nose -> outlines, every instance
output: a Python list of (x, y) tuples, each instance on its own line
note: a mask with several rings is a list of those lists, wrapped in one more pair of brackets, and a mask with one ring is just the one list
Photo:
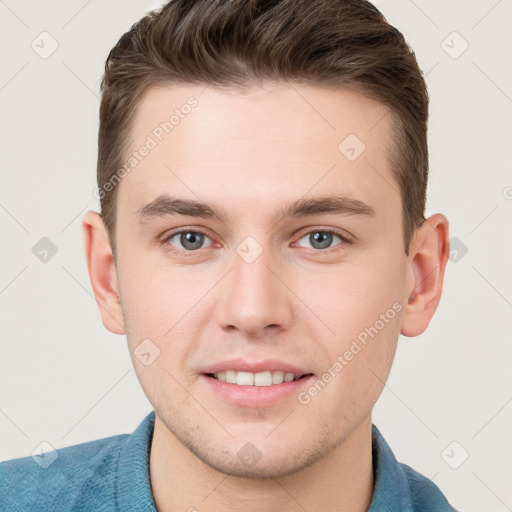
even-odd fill
[(293, 295), (287, 285), (287, 280), (283, 268), (270, 253), (270, 250), (265, 250), (253, 261), (246, 258), (243, 252), (234, 254), (233, 267), (226, 278), (220, 291), (220, 303), (216, 310), (221, 327), (226, 330), (237, 331), (246, 337), (257, 338), (289, 328), (293, 320)]

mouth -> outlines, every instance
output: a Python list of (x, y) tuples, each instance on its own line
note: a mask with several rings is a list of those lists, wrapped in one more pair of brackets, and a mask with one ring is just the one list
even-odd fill
[(213, 401), (231, 405), (237, 408), (257, 408), (277, 406), (294, 399), (302, 390), (311, 385), (314, 380), (314, 375), (307, 367), (296, 365), (283, 359), (268, 359), (257, 361), (252, 361), (241, 358), (233, 358), (233, 359), (212, 363), (200, 370), (200, 381), (205, 387), (205, 391)]
[(254, 386), (259, 387), (280, 385), (282, 384), (300, 380), (312, 376), (312, 373), (302, 374), (296, 374), (291, 372), (287, 372), (279, 370), (273, 371), (268, 370), (255, 373), (246, 371), (226, 370), (213, 373), (206, 373), (205, 375), (210, 378), (230, 384), (234, 384), (240, 386)]

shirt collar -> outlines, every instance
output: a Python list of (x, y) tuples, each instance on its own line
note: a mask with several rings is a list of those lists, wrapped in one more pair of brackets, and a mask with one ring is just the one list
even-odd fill
[(391, 449), (376, 426), (372, 424), (372, 452), (374, 476), (374, 488), (373, 497), (368, 512), (382, 512), (409, 511), (413, 510), (409, 482), (401, 466), (397, 461)]
[(155, 412), (151, 411), (144, 419), (137, 428), (128, 438), (119, 458), (116, 482), (116, 494), (119, 511), (125, 512), (137, 510), (143, 512), (156, 512), (156, 508), (151, 491), (149, 471), (149, 458), (155, 418)]

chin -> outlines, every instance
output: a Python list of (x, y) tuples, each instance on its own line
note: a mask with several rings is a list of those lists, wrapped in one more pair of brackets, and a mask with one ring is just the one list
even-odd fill
[(233, 477), (264, 480), (282, 478), (293, 474), (316, 462), (324, 454), (317, 454), (317, 456), (297, 456), (296, 451), (296, 447), (291, 449), (285, 454), (281, 455), (273, 454), (271, 459), (262, 452), (261, 452), (251, 443), (246, 443), (238, 452), (227, 455), (217, 456), (206, 455), (198, 451), (190, 450), (204, 463), (213, 469), (219, 472)]

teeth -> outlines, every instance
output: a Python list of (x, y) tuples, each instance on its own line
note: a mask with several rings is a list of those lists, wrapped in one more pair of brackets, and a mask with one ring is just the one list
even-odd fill
[(299, 379), (302, 375), (296, 375), (292, 373), (286, 373), (282, 371), (266, 371), (255, 373), (243, 371), (228, 370), (226, 371), (221, 371), (214, 374), (214, 378), (230, 383), (245, 386), (267, 386), (289, 382)]
[(293, 381), (295, 377), (294, 374), (290, 373), (285, 373), (284, 376), (284, 380), (285, 382), (289, 382)]
[(273, 380), (272, 376), (272, 372), (268, 371), (264, 371), (266, 372), (262, 372), (254, 374), (254, 385), (259, 386), (268, 386), (272, 385)]
[(274, 371), (276, 372), (272, 372), (272, 384), (279, 384), (283, 382), (284, 380), (284, 372), (282, 371)]
[(254, 385), (254, 380), (255, 374), (248, 372), (239, 371), (237, 374), (236, 379), (236, 383), (239, 385), (250, 385), (250, 386)]

